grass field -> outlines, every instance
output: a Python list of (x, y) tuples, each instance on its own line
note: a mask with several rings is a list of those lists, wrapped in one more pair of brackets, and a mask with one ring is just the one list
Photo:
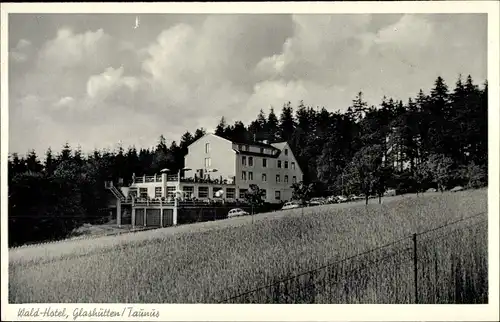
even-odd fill
[[(384, 198), (381, 206), (373, 199), (367, 207), (362, 201), (350, 204), (330, 205), (263, 214), (255, 216), (230, 219), (86, 240), (64, 242), (36, 247), (9, 250), (9, 302), (14, 303), (72, 302), (133, 303), (173, 303), (210, 302), (224, 295), (239, 293), (318, 266), (380, 246), (415, 232), (421, 232), (464, 217), (487, 211), (487, 189), (453, 193), (431, 193), (419, 196), (411, 195)], [(484, 267), (487, 242), (484, 230), (455, 231), (452, 243), (448, 239), (424, 252), (422, 257), (439, 252), (440, 267), (422, 275), (422, 281), (430, 284), (434, 280), (444, 283), (440, 287), (444, 289), (450, 284), (463, 283), (480, 291), (484, 277)], [(403, 284), (411, 280), (412, 269), (394, 260), (375, 272), (377, 279), (370, 281), (360, 277), (358, 285), (351, 285), (347, 287), (364, 290), (353, 295), (323, 299), (324, 302), (343, 303), (375, 303), (410, 302), (411, 293)], [(450, 259), (456, 276), (464, 273), (467, 278), (447, 282), (442, 276), (448, 271), (446, 259)], [(444, 302), (452, 295), (432, 299), (426, 294), (427, 301)], [(408, 291), (393, 292), (395, 284)], [(386, 294), (380, 294), (379, 289), (387, 289)], [(451, 249), (461, 250), (459, 255)]]

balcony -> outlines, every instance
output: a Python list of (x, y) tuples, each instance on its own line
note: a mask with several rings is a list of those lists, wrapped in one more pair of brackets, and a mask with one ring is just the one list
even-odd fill
[[(180, 182), (185, 183), (195, 183), (214, 184), (235, 185), (235, 178), (225, 179), (221, 177), (212, 179), (213, 178), (200, 178), (195, 176), (195, 177), (180, 178)], [(161, 175), (157, 175), (153, 176), (147, 176), (135, 177), (132, 184), (156, 183), (162, 183), (163, 179)], [(166, 182), (178, 182), (178, 176), (176, 175), (166, 175)]]
[(148, 176), (134, 177), (133, 179), (133, 183), (147, 183), (162, 182), (162, 176), (160, 175), (155, 175), (153, 176)]

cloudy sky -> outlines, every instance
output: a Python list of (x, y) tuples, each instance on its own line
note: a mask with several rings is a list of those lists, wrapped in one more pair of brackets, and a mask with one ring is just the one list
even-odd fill
[(179, 140), (181, 133), (203, 127), (211, 131), (223, 115), (232, 123), (236, 120), (247, 122), (255, 118), (261, 108), (267, 112), (272, 105), (279, 111), (285, 101), (291, 101), (294, 107), (302, 99), (307, 105), (324, 106), (330, 111), (345, 110), (358, 91), (363, 91), (369, 104), (378, 104), (383, 96), (406, 100), (415, 96), (420, 88), (427, 92), (437, 76), (442, 75), (452, 87), (459, 74), (471, 74), (474, 80), (483, 83), (487, 74), (487, 16), (482, 14), (422, 15), (345, 15), (208, 15), (140, 14), (139, 28), (134, 29), (136, 14), (55, 15), (11, 14), (9, 18), (9, 84), (10, 152), (24, 153), (32, 148), (42, 155), (49, 146), (57, 152), (66, 141), (75, 148), (79, 144), (84, 151), (114, 146), (121, 141), (124, 146), (152, 147), (162, 133), (168, 141)]

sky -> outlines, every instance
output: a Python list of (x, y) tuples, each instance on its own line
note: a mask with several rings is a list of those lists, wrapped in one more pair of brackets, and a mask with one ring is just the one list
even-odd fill
[[(161, 134), (169, 141), (178, 140), (183, 133), (202, 127), (211, 132), (223, 115), (230, 124), (239, 119), (247, 125), (263, 109), (266, 115), (273, 106), (278, 116), (284, 103), (290, 101), (295, 108), (301, 99), (307, 105), (323, 107), (330, 111), (345, 111), (360, 90), (370, 105), (378, 105), (384, 96), (406, 101), (421, 89), (428, 93), (437, 76), (442, 76), (452, 89), (459, 74), (472, 76), (476, 83), (482, 84), (487, 78), (487, 14), (372, 14), (270, 15), (245, 14), (241, 15), (167, 14), (10, 14), (9, 19), (9, 153), (17, 152), (23, 154), (33, 148), (41, 157), (49, 147), (58, 152), (65, 142), (86, 152), (96, 149), (134, 146), (138, 148), (155, 146)], [(137, 15), (140, 27), (134, 29)]]

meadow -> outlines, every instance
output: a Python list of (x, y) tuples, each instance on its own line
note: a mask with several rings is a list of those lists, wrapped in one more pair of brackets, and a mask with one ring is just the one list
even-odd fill
[[(487, 189), (452, 193), (431, 193), (383, 198), (382, 205), (373, 199), (366, 207), (363, 202), (329, 205), (269, 213), (246, 217), (167, 228), (122, 235), (14, 249), (9, 251), (9, 302), (14, 303), (117, 303), (179, 303), (214, 302), (359, 253), (402, 239), (393, 246), (320, 272), (304, 283), (318, 290), (313, 302), (320, 303), (411, 303), (413, 294), (412, 284), (411, 241), (408, 235), (425, 231), (456, 220), (487, 211)], [(419, 249), (421, 271), (419, 278), (427, 291), (421, 293), (421, 301), (433, 303), (484, 301), (487, 284), (487, 223), (445, 232), (441, 230), (421, 235), (422, 245)], [(247, 299), (242, 302), (267, 302), (269, 294)], [(277, 283), (278, 293), (292, 289), (284, 283)], [(324, 283), (335, 279), (335, 288)], [(274, 302), (290, 302), (290, 299), (278, 299)], [(449, 293), (451, 284), (455, 293)]]

